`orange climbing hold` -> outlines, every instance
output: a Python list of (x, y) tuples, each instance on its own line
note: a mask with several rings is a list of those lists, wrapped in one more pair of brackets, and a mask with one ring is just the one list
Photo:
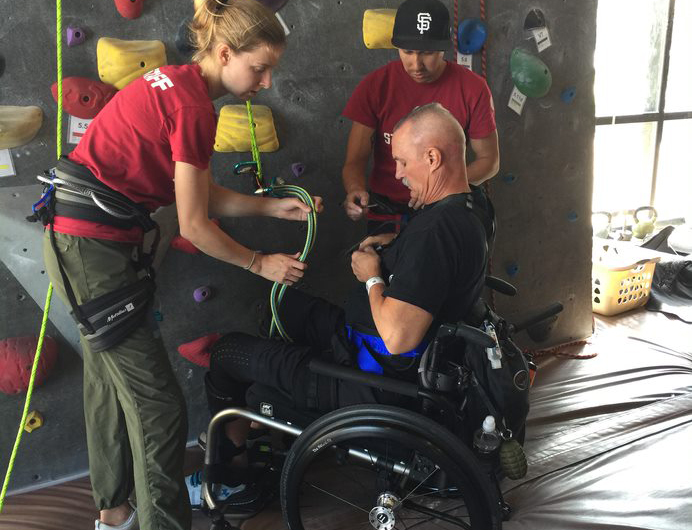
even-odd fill
[[(17, 394), (27, 390), (38, 340), (37, 336), (24, 336), (0, 340), (0, 392), (7, 394)], [(51, 337), (45, 335), (35, 379), (35, 386), (41, 385), (49, 376), (55, 364), (57, 357), (57, 342)]]
[[(93, 119), (105, 105), (118, 91), (115, 87), (88, 78), (80, 77), (68, 77), (63, 80), (63, 107), (70, 115), (84, 119)], [(57, 83), (54, 83), (51, 88), (54, 100), (57, 102)]]

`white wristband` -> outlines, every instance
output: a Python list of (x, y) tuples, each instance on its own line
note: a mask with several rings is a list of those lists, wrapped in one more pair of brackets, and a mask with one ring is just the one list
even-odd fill
[(384, 279), (378, 276), (376, 276), (369, 278), (365, 283), (366, 288), (368, 295), (369, 293), (371, 288), (376, 284), (385, 284)]

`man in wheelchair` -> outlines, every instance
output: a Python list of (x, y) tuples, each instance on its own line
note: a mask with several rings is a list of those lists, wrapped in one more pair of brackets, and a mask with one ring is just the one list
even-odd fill
[[(415, 401), (413, 397), (314, 372), (308, 364), (316, 359), (416, 384), (420, 358), (442, 323), (458, 322), (468, 315), (480, 296), (485, 281), (488, 246), (494, 227), (489, 204), (471, 190), (465, 173), (465, 134), (456, 119), (438, 103), (432, 103), (415, 109), (394, 128), (392, 150), (397, 167), (396, 176), (410, 189), (411, 197), (424, 205), (400, 233), (367, 237), (352, 254), (352, 271), (362, 284), (352, 293), (344, 309), (294, 289), (288, 289), (278, 310), (282, 326), (293, 342), (257, 338), (241, 333), (226, 334), (211, 347), (210, 369), (204, 378), (211, 415), (230, 407), (242, 407), (281, 418), (307, 418), (307, 423), (323, 414), (352, 405), (381, 404), (407, 408)], [(226, 505), (251, 511), (262, 506), (264, 493), (245, 449), (251, 422), (240, 418), (225, 423), (225, 435), (219, 444), (218, 459), (234, 466), (218, 480), (227, 486), (220, 492)], [(376, 522), (386, 516), (377, 513)], [(437, 434), (437, 440), (449, 435)]]

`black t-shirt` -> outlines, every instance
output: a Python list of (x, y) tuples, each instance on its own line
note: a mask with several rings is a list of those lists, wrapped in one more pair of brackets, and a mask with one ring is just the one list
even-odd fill
[[(469, 194), (450, 195), (442, 200), (426, 206), (413, 217), (395, 240), (382, 251), (382, 274), (387, 286), (383, 295), (412, 304), (432, 314), (434, 319), (428, 335), (435, 331), (438, 325), (445, 322), (453, 323), (462, 319), (479, 296), (484, 285), (487, 256), (486, 232), (480, 219), (467, 206)], [(346, 323), (375, 330), (365, 286), (361, 284), (352, 292), (346, 305)], [(481, 205), (476, 203), (473, 208), (480, 209)]]

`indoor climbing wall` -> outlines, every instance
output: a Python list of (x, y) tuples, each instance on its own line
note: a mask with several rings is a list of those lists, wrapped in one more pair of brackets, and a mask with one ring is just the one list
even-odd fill
[[(456, 10), (465, 32), (461, 40), (466, 60), (478, 74), (486, 70), (495, 103), (501, 154), (501, 170), (489, 185), (497, 209), (499, 230), (492, 263), (494, 274), (515, 284), (520, 292), (515, 298), (496, 296), (497, 309), (516, 320), (557, 300), (566, 306), (556, 322), (531, 332), (538, 344), (521, 335), (521, 342), (540, 348), (591, 334), (590, 268), (591, 245), (590, 214), (593, 120), (593, 58), (596, 2), (531, 2), (520, 0), (461, 1)], [(265, 105), (273, 123), (261, 147), (264, 172), (323, 196), (326, 204), (302, 289), (340, 303), (353, 285), (349, 258), (342, 253), (364, 234), (364, 225), (350, 222), (342, 211), (341, 169), (350, 122), (339, 116), (353, 88), (365, 74), (397, 57), (396, 51), (362, 33), (366, 9), (396, 9), (399, 0), (295, 0), (273, 3), (288, 31), (288, 47), (274, 76), (274, 87), (255, 98), (256, 108)], [(41, 192), (34, 177), (55, 164), (56, 104), (51, 88), (55, 80), (55, 4), (45, 1), (32, 6), (4, 1), (0, 5), (0, 175), (0, 339), (37, 335), (47, 286), (41, 255), (41, 227), (23, 221)], [(63, 0), (63, 54), (64, 100), (74, 116), (63, 116), (63, 153), (70, 151), (102, 104), (132, 78), (160, 65), (185, 63), (189, 58), (183, 24), (192, 14), (192, 0), (98, 1)], [(237, 330), (253, 332), (266, 312), (270, 284), (256, 276), (203, 255), (186, 252), (177, 239), (174, 208), (158, 213), (165, 235), (159, 258), (158, 294), (153, 311), (187, 399), (190, 416), (189, 440), (195, 439), (208, 420), (202, 386), (203, 369), (177, 354), (177, 346), (209, 333)], [(35, 393), (31, 409), (41, 414), (40, 426), (24, 435), (10, 489), (16, 491), (87, 472), (77, 333), (63, 304), (54, 298), (48, 332), (58, 344), (55, 363)], [(305, 225), (262, 218), (221, 220), (221, 227), (246, 246), (267, 251), (297, 252), (304, 245)], [(249, 194), (255, 187), (250, 177), (233, 175), (234, 164), (252, 159), (249, 152), (237, 152), (231, 122), (224, 122), (211, 169), (218, 183)], [(0, 468), (5, 469), (21, 415), (24, 393), (0, 395)], [(217, 101), (217, 110), (239, 102), (226, 98)], [(454, 17), (455, 2), (445, 0)], [(487, 24), (466, 20), (483, 16)], [(475, 52), (479, 38), (485, 47)], [(232, 117), (232, 107), (222, 111)]]

